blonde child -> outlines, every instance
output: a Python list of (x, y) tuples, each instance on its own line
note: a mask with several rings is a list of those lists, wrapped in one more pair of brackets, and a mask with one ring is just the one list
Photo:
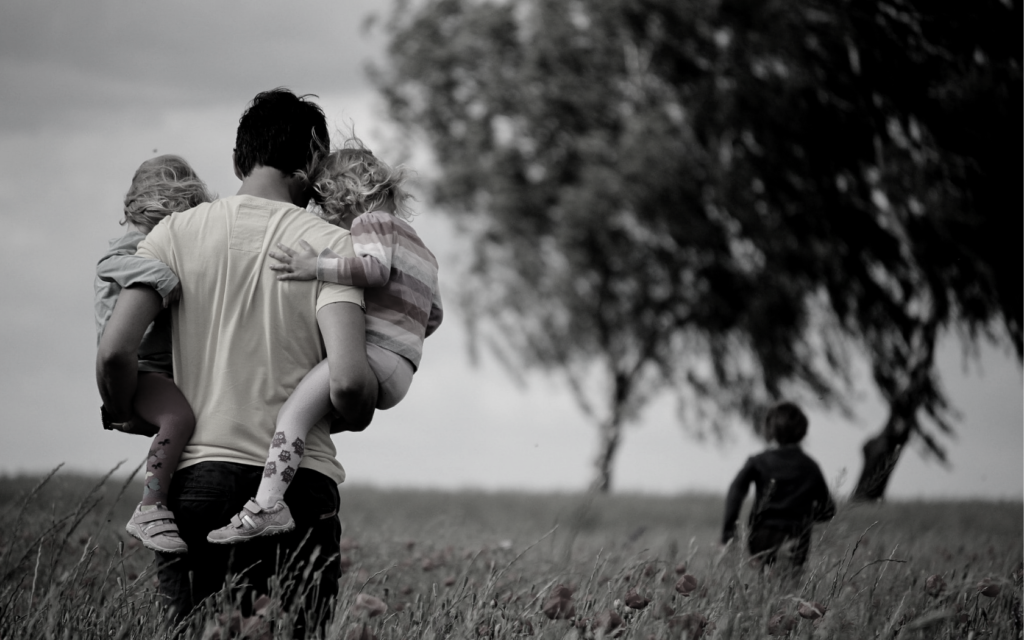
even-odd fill
[(100, 408), (105, 429), (145, 435), (155, 435), (146, 463), (146, 478), (142, 499), (126, 526), (126, 531), (152, 550), (174, 554), (186, 553), (187, 546), (179, 535), (173, 514), (166, 506), (170, 480), (182, 450), (189, 440), (195, 427), (195, 418), (188, 402), (173, 381), (169, 306), (179, 298), (180, 286), (176, 275), (163, 263), (135, 256), (138, 245), (160, 220), (174, 212), (186, 210), (213, 199), (206, 187), (186, 161), (175, 155), (164, 155), (146, 161), (137, 169), (124, 201), (124, 236), (110, 241), (110, 247), (98, 263), (95, 284), (95, 310), (98, 340), (102, 335), (121, 290), (133, 286), (149, 286), (163, 297), (165, 309), (144, 334), (138, 353), (138, 378), (133, 403), (135, 417), (117, 423), (106, 407)]
[[(356, 258), (342, 258), (326, 248), (319, 254), (305, 241), (297, 251), (283, 245), (269, 255), (281, 263), (269, 267), (279, 273), (278, 280), (320, 280), (364, 288), (367, 359), (378, 381), (377, 409), (390, 409), (405, 397), (421, 359), (423, 340), (434, 332), (443, 319), (436, 259), (406, 220), (410, 217), (404, 185), (406, 175), (402, 167), (393, 168), (376, 158), (357, 138), (350, 138), (343, 146), (320, 161), (308, 175), (321, 216), (329, 222), (350, 229)], [(227, 544), (290, 531), (295, 525), (283, 496), (303, 457), (306, 435), (316, 422), (330, 412), (329, 373), (326, 359), (309, 372), (282, 407), (257, 495), (227, 525), (208, 534), (209, 542)]]

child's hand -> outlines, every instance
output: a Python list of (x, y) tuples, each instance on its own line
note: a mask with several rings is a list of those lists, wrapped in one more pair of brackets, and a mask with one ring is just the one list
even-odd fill
[(163, 308), (166, 309), (180, 301), (182, 289), (180, 282), (168, 293), (168, 295), (163, 298)]
[(317, 261), (318, 253), (305, 241), (301, 239), (302, 250), (294, 250), (278, 242), (278, 248), (284, 253), (269, 252), (269, 256), (280, 262), (280, 264), (271, 264), (269, 268), (274, 271), (281, 272), (277, 277), (278, 280), (309, 280), (316, 279)]

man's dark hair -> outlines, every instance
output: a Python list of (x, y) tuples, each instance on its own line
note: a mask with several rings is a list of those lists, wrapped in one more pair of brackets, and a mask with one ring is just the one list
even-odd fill
[(297, 96), (286, 88), (279, 88), (259, 93), (252, 101), (239, 120), (234, 151), (234, 160), (243, 177), (248, 176), (257, 165), (276, 168), (287, 175), (306, 168), (315, 153), (324, 153), (329, 147), (329, 136), (325, 116), (321, 108), (308, 98), (317, 96), (307, 95)]
[(765, 416), (766, 435), (780, 444), (792, 444), (800, 442), (806, 436), (808, 425), (808, 419), (799, 406), (791, 402), (782, 402), (771, 408)]

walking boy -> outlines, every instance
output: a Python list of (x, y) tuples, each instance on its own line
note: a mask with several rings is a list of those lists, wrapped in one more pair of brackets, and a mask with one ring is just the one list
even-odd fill
[(800, 572), (809, 554), (812, 525), (829, 519), (835, 515), (835, 506), (818, 464), (803, 452), (799, 444), (806, 434), (809, 421), (796, 403), (784, 402), (771, 408), (765, 418), (767, 437), (779, 445), (748, 459), (732, 483), (727, 494), (722, 543), (727, 543), (734, 538), (741, 505), (752, 482), (755, 486), (755, 501), (750, 513), (748, 547), (751, 554), (766, 566), (774, 564), (783, 545), (791, 546), (790, 569), (794, 575)]

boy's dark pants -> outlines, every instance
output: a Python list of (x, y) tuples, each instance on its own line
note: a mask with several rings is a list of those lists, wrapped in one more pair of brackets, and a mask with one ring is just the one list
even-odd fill
[[(244, 585), (240, 600), (243, 615), (251, 615), (252, 601), (260, 595), (268, 593), (268, 581), (276, 573), (285, 587), (283, 604), (290, 607), (296, 593), (306, 593), (300, 627), (308, 616), (314, 625), (324, 623), (338, 591), (341, 525), (338, 519), (339, 497), (336, 484), (324, 474), (300, 468), (284, 497), (297, 524), (293, 532), (231, 545), (214, 545), (205, 541), (209, 531), (226, 525), (256, 493), (263, 471), (262, 467), (222, 462), (203, 462), (175, 472), (171, 483), (168, 507), (174, 512), (181, 536), (188, 545), (188, 553), (180, 556), (160, 554), (159, 592), (168, 599), (176, 621), (180, 621), (206, 598), (222, 589), (228, 574)], [(288, 573), (276, 572), (279, 566)]]
[(748, 540), (748, 548), (751, 555), (760, 558), (763, 566), (772, 566), (776, 561), (781, 547), (787, 542), (792, 541), (789, 556), (790, 570), (795, 574), (801, 571), (808, 558), (811, 540), (811, 527), (783, 528), (761, 525), (751, 530)]

